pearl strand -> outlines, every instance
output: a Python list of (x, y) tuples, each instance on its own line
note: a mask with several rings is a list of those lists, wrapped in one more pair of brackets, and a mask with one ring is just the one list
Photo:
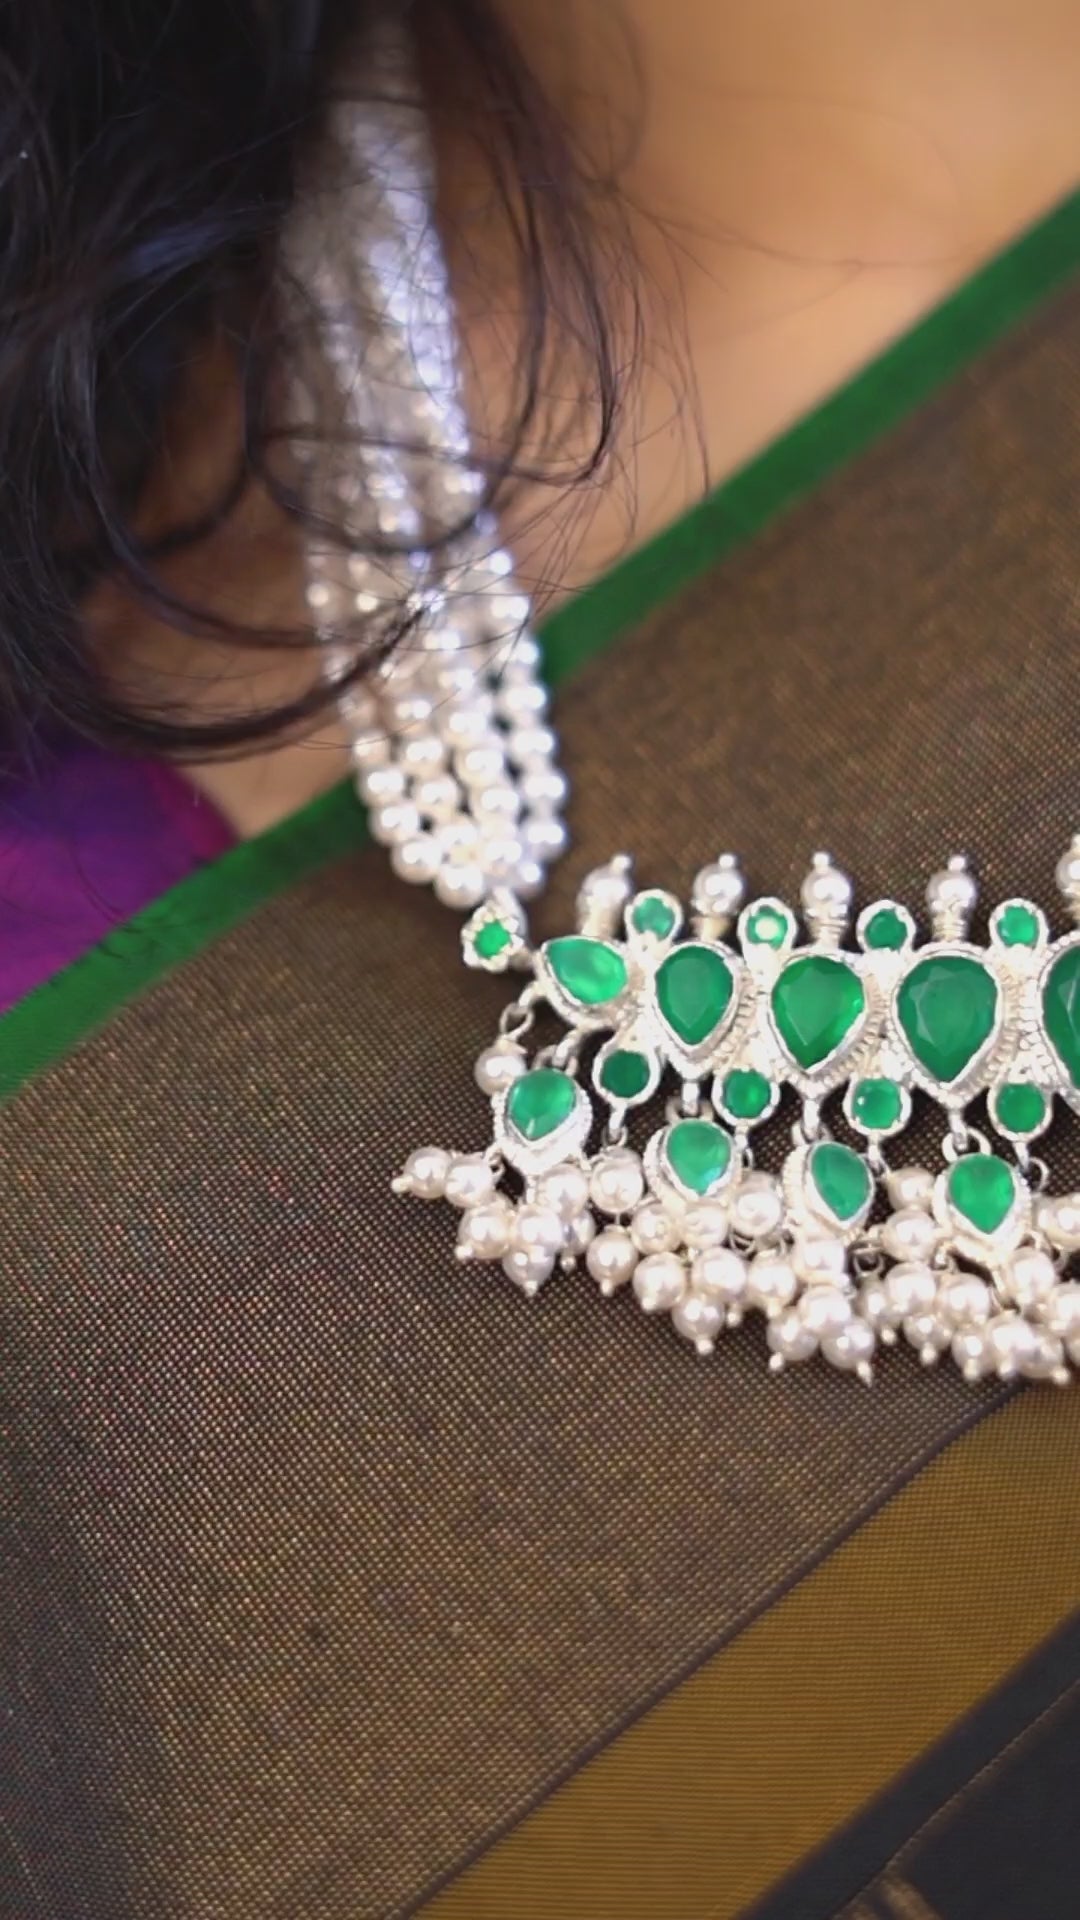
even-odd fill
[[(360, 112), (343, 106), (331, 122), (326, 184), (287, 239), (286, 258), (317, 307), (317, 342), (304, 371), (311, 387), (304, 410), (335, 425), (308, 466), (309, 502), (327, 525), (344, 523), (369, 552), (349, 554), (316, 534), (306, 544), (306, 591), (328, 679), (337, 681), (355, 662), (358, 646), (392, 638), (404, 609), (410, 629), (363, 683), (340, 698), (358, 793), (368, 809), (371, 836), (388, 848), (395, 873), (408, 882), (430, 885), (443, 904), (469, 912), (498, 887), (527, 900), (542, 891), (548, 866), (567, 845), (565, 775), (559, 770), (530, 607), (489, 513), (471, 511), (485, 489), (471, 455), (456, 358), (453, 313), (445, 266), (432, 222), (431, 169), (421, 113), (389, 98)], [(311, 315), (300, 316), (310, 343)]]

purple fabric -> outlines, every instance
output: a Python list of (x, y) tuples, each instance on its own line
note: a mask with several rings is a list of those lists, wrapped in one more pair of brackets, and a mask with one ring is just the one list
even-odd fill
[(76, 741), (49, 755), (47, 768), (37, 780), (25, 776), (0, 786), (0, 1009), (5, 1009), (108, 934), (115, 927), (204, 862), (217, 858), (232, 842), (230, 830), (215, 808), (174, 770), (149, 763), (122, 760)]

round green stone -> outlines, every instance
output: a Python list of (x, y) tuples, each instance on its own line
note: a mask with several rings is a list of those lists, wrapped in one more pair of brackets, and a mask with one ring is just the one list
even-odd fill
[(776, 949), (782, 946), (789, 934), (791, 922), (788, 916), (772, 905), (762, 905), (751, 912), (746, 923), (746, 937), (752, 944), (763, 945)]
[(494, 959), (510, 945), (512, 936), (506, 926), (497, 921), (490, 921), (480, 928), (476, 934), (473, 943), (475, 951), (482, 959)]
[(1040, 930), (1039, 920), (1035, 911), (1023, 902), (1011, 902), (1001, 909), (994, 920), (994, 930), (1004, 946), (1034, 947), (1038, 942)]
[(1066, 948), (1052, 964), (1043, 991), (1043, 1018), (1047, 1034), (1053, 1047), (1075, 1087), (1080, 1087), (1080, 945)]
[(577, 1095), (575, 1082), (565, 1073), (553, 1068), (536, 1068), (520, 1076), (512, 1082), (507, 1095), (506, 1112), (509, 1122), (522, 1139), (534, 1143), (541, 1141), (567, 1120), (575, 1110)]
[(894, 907), (883, 907), (870, 916), (863, 929), (864, 943), (867, 949), (900, 951), (909, 940), (910, 930), (904, 918)]
[(690, 1119), (674, 1123), (667, 1134), (664, 1151), (668, 1167), (679, 1183), (689, 1191), (703, 1197), (721, 1180), (727, 1171), (731, 1160), (731, 1139), (724, 1130), (710, 1121)]
[(952, 1207), (981, 1233), (987, 1235), (993, 1234), (1004, 1222), (1015, 1202), (1016, 1186), (1014, 1172), (1007, 1163), (992, 1154), (973, 1154), (957, 1161), (950, 1171), (947, 1180), (947, 1194)]
[(648, 1057), (632, 1049), (614, 1049), (605, 1056), (600, 1067), (599, 1078), (601, 1088), (614, 1099), (629, 1100), (640, 1096), (648, 1086), (653, 1071)]
[(852, 1149), (838, 1142), (822, 1142), (812, 1149), (809, 1162), (810, 1177), (822, 1201), (837, 1221), (844, 1225), (855, 1218), (868, 1203), (872, 1192), (872, 1179), (868, 1166), (861, 1156)]
[(752, 1121), (758, 1119), (770, 1106), (773, 1096), (773, 1087), (768, 1078), (754, 1069), (734, 1069), (726, 1076), (721, 1089), (720, 1100), (726, 1114), (737, 1121)]
[(967, 955), (937, 954), (916, 962), (901, 983), (896, 1004), (898, 1022), (912, 1055), (930, 1078), (946, 1086), (960, 1078), (982, 1051), (994, 1031), (998, 1013), (999, 989), (993, 976), (981, 962)]
[(1040, 1088), (1029, 1083), (1016, 1082), (1003, 1085), (995, 1091), (991, 1104), (996, 1123), (1007, 1132), (1023, 1136), (1038, 1133), (1047, 1118), (1048, 1104), (1047, 1097)]
[(636, 901), (631, 911), (631, 924), (636, 932), (652, 935), (662, 939), (670, 935), (676, 925), (677, 915), (671, 904), (660, 895), (647, 895)]
[(685, 1047), (697, 1048), (716, 1030), (728, 1009), (734, 985), (731, 969), (718, 951), (708, 946), (689, 943), (675, 949), (666, 958), (656, 973), (656, 996), (660, 1014), (670, 1030)]
[(866, 1006), (864, 986), (855, 971), (842, 960), (823, 954), (810, 954), (793, 960), (783, 969), (772, 988), (771, 1007), (777, 1030), (788, 1055), (805, 1071), (811, 1071), (837, 1052), (863, 1014)]
[(583, 936), (567, 936), (550, 941), (543, 950), (545, 959), (556, 981), (569, 998), (587, 1007), (601, 1005), (617, 997), (627, 986), (628, 974), (625, 959), (618, 949), (600, 940)]
[(903, 1088), (896, 1082), (886, 1078), (868, 1078), (856, 1082), (851, 1091), (849, 1102), (851, 1117), (856, 1126), (869, 1133), (888, 1133), (900, 1124), (904, 1110)]

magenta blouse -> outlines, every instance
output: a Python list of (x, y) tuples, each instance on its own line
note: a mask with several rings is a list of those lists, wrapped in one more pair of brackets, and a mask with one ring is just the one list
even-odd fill
[(50, 755), (37, 779), (25, 774), (0, 782), (0, 1010), (6, 1009), (198, 866), (219, 856), (232, 842), (232, 833), (216, 809), (173, 768), (116, 758), (99, 749), (76, 742)]

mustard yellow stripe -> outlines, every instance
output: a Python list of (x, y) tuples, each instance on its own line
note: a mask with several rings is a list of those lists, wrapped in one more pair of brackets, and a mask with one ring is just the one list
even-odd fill
[(425, 1920), (728, 1920), (795, 1866), (991, 1690), (1080, 1604), (1080, 1390), (1024, 1394), (953, 1444), (831, 1556), (421, 1909)]

